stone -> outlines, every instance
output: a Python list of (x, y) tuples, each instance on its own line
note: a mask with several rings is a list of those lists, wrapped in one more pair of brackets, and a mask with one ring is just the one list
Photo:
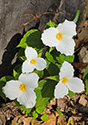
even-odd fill
[[(17, 61), (13, 63), (14, 58), (17, 59), (17, 57), (15, 56), (19, 49), (16, 48), (24, 34), (26, 32), (30, 29), (36, 28), (40, 30), (41, 32), (45, 28), (45, 24), (50, 20), (54, 21), (54, 23), (56, 18), (57, 20), (58, 18), (59, 22), (63, 22), (66, 18), (69, 20), (71, 20), (73, 15), (74, 15), (75, 11), (79, 8), (81, 11), (80, 17), (78, 22), (81, 22), (82, 19), (85, 20), (85, 18), (84, 14), (86, 15), (86, 10), (85, 6), (88, 5), (86, 2), (88, 1), (86, 0), (73, 0), (75, 1), (69, 0), (42, 0), (44, 1), (38, 0), (13, 0), (15, 1), (9, 0), (0, 0), (0, 77), (4, 76), (5, 75), (11, 75), (13, 68), (19, 63), (16, 63)], [(85, 13), (83, 14), (84, 11)], [(78, 24), (79, 26), (79, 23)]]

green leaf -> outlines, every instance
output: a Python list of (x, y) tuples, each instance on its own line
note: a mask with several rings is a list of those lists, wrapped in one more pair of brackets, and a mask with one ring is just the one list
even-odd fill
[(74, 60), (74, 55), (70, 56), (65, 56), (65, 61), (70, 62), (68, 63), (72, 63)]
[(41, 79), (43, 77), (44, 73), (44, 71), (42, 70), (40, 71), (35, 69), (33, 72), (34, 73), (36, 73)]
[(22, 61), (25, 61), (26, 59), (24, 52), (26, 50), (23, 48), (21, 48), (18, 53), (18, 59)]
[(17, 65), (14, 69), (13, 71), (13, 75), (16, 81), (17, 79), (18, 81), (18, 78), (22, 71), (21, 70), (22, 66), (21, 65)]
[(27, 42), (27, 37), (31, 36), (29, 35), (35, 32), (36, 31), (38, 30), (35, 29), (33, 29), (29, 31), (24, 35), (19, 44), (17, 47), (21, 47), (25, 49), (27, 45), (26, 40)]
[[(28, 46), (32, 47), (38, 52), (46, 46), (42, 43), (41, 36), (41, 32), (38, 30), (33, 30), (33, 32), (26, 38), (26, 42)], [(30, 29), (30, 31), (31, 31), (31, 30)]]
[(34, 118), (35, 120), (38, 116), (38, 115), (35, 110), (33, 113), (32, 111), (32, 115)]
[(4, 93), (3, 94), (2, 88), (5, 86), (6, 82), (2, 81), (0, 81), (0, 95), (4, 100), (6, 97)]
[(54, 90), (55, 86), (57, 83), (57, 81), (52, 80), (48, 79), (44, 80), (46, 81), (43, 85), (43, 87), (41, 91), (42, 97), (49, 97), (51, 99), (55, 98), (54, 97)]
[(61, 113), (60, 109), (56, 109), (58, 114), (60, 115), (61, 118), (62, 116), (62, 111)]
[(83, 76), (83, 80), (84, 80), (88, 79), (88, 66), (87, 66)]
[(74, 55), (70, 56), (67, 56), (58, 52), (55, 48), (52, 52), (51, 50), (51, 54), (56, 61), (57, 59), (57, 62), (61, 64), (65, 61), (70, 62), (68, 63), (72, 63), (74, 59)]
[(56, 64), (50, 63), (50, 62), (46, 60), (47, 64), (47, 65), (46, 69), (51, 76), (54, 76), (59, 74), (59, 70), (60, 70)]
[(45, 114), (41, 116), (41, 120), (46, 121), (48, 121), (48, 117), (47, 114)]
[(65, 60), (66, 61), (70, 63), (72, 63), (74, 59), (74, 55), (70, 56), (65, 56), (64, 54), (60, 54), (59, 57), (56, 57), (57, 61), (62, 64)]
[(77, 9), (72, 19), (72, 22), (73, 20), (76, 24), (77, 23), (80, 13), (80, 11), (81, 10)]
[(68, 93), (69, 97), (71, 97), (75, 95), (76, 93), (73, 92), (69, 90)]
[(59, 75), (57, 75), (48, 77), (46, 78), (49, 79), (59, 82)]
[(46, 29), (50, 27), (57, 27), (57, 24), (56, 24), (50, 20), (45, 26), (45, 30)]
[(12, 76), (3, 76), (0, 80), (1, 81), (6, 82), (11, 80), (15, 80), (14, 79)]
[(14, 69), (13, 71), (13, 75), (16, 81), (17, 79), (18, 81), (19, 73), (17, 73)]
[(2, 88), (5, 86), (6, 82), (14, 79), (12, 76), (5, 76), (1, 78), (0, 81), (0, 95), (4, 100), (6, 97), (4, 93), (3, 94)]
[(56, 62), (51, 54), (47, 51), (45, 55), (48, 60), (53, 63), (55, 63)]
[(52, 80), (46, 79), (47, 80), (43, 80), (39, 81), (38, 86), (35, 90), (36, 96), (37, 96), (36, 103), (36, 108), (39, 107), (44, 106), (48, 104), (49, 104), (50, 100), (52, 100), (54, 97), (54, 90), (55, 86), (57, 83), (57, 82)]
[(17, 99), (14, 100), (17, 106), (22, 109), (28, 113), (30, 113), (32, 109), (33, 108), (27, 108), (23, 105), (19, 104), (19, 101), (18, 103)]
[[(39, 107), (44, 106), (48, 104), (49, 104), (50, 100), (50, 97), (45, 97), (47, 98), (42, 97), (41, 91), (43, 87), (41, 86), (38, 87), (34, 90), (36, 94), (37, 98), (36, 99), (36, 108)], [(43, 83), (47, 81), (42, 81), (42, 80), (38, 83), (41, 84), (45, 84)]]
[(57, 24), (61, 23), (56, 19), (55, 18), (55, 23)]
[(45, 107), (46, 106), (41, 106), (36, 108), (36, 112), (38, 112), (40, 114), (44, 111)]
[(86, 82), (86, 95), (88, 95), (88, 80), (84, 81)]

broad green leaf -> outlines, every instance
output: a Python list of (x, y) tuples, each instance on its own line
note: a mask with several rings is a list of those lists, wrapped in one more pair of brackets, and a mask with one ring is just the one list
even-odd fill
[[(50, 100), (50, 98), (49, 97), (43, 98), (45, 97), (42, 97), (41, 91), (43, 87), (44, 86), (40, 86), (34, 90), (36, 94), (37, 98), (36, 99), (36, 108), (39, 107), (44, 106), (48, 104), (49, 104)], [(47, 81), (42, 81), (42, 80), (38, 83), (41, 84), (45, 84), (43, 83)]]
[(32, 111), (32, 115), (34, 118), (35, 120), (38, 116), (38, 115), (35, 110), (33, 113)]
[(12, 76), (3, 76), (0, 80), (1, 81), (6, 82), (11, 80), (15, 80), (14, 79)]
[(76, 93), (73, 92), (69, 90), (68, 93), (69, 97), (71, 97), (75, 95)]
[(56, 63), (57, 68), (58, 66), (59, 71), (60, 69), (62, 65), (63, 64), (60, 64)]
[(61, 113), (60, 109), (56, 109), (57, 113), (61, 116), (59, 117), (62, 117), (62, 111)]
[(57, 24), (56, 24), (50, 20), (45, 26), (45, 30), (46, 29), (50, 27), (57, 27)]
[(50, 47), (49, 49), (49, 53), (53, 51), (55, 48), (56, 47)]
[(84, 80), (88, 79), (88, 66), (87, 66), (85, 71), (83, 77)]
[(38, 30), (33, 30), (33, 32), (26, 38), (26, 42), (28, 46), (32, 47), (38, 52), (44, 48), (46, 46), (42, 43), (41, 36), (41, 32)]
[(42, 70), (40, 71), (35, 69), (33, 72), (34, 73), (36, 73), (41, 79), (43, 77), (44, 73), (44, 71)]
[(47, 51), (45, 55), (48, 60), (53, 63), (55, 63), (56, 62), (51, 54)]
[(61, 23), (56, 19), (55, 18), (55, 23), (57, 24)]
[(86, 95), (88, 95), (88, 80), (86, 80)]
[(59, 82), (59, 73), (58, 75), (47, 77), (47, 79), (49, 79)]
[(19, 72), (18, 74), (14, 69), (13, 71), (13, 75), (16, 81), (17, 80), (19, 76)]
[(51, 54), (56, 61), (57, 61), (57, 57), (59, 57), (60, 53), (61, 52), (59, 52), (55, 49), (51, 51)]
[(39, 107), (44, 106), (48, 104), (49, 104), (50, 100), (54, 98), (54, 90), (55, 86), (57, 83), (57, 82), (52, 80), (46, 79), (44, 80), (39, 81), (38, 86), (35, 90), (36, 96), (37, 96), (36, 103), (36, 108)]
[(4, 93), (3, 94), (2, 88), (5, 86), (6, 82), (2, 81), (0, 81), (0, 95), (4, 100), (6, 97)]
[(36, 30), (37, 32), (37, 29), (33, 29), (29, 31), (24, 35), (19, 44), (17, 47), (21, 47), (25, 49), (26, 49), (27, 43), (26, 44), (27, 38), (27, 37), (31, 36), (29, 35), (35, 32)]
[(47, 114), (45, 114), (41, 116), (41, 120), (46, 121), (48, 121), (48, 117)]
[(72, 63), (74, 60), (74, 55), (70, 56), (65, 56), (65, 61), (70, 62), (68, 63)]
[(18, 103), (17, 99), (14, 100), (17, 106), (22, 109), (28, 113), (30, 113), (32, 109), (33, 108), (27, 108), (23, 105), (19, 104), (19, 101)]
[(26, 50), (23, 48), (21, 48), (18, 53), (18, 59), (22, 61), (25, 61), (26, 59), (24, 52)]
[(36, 112), (40, 114), (44, 111), (45, 107), (46, 106), (41, 106), (36, 108)]
[(52, 80), (48, 79), (44, 80), (46, 81), (43, 86), (43, 87), (41, 91), (42, 97), (47, 97), (45, 98), (49, 97), (51, 99), (55, 98), (54, 97), (54, 92), (55, 86), (57, 83), (57, 81)]
[(18, 78), (22, 71), (21, 68), (22, 66), (21, 65), (17, 65), (14, 69), (13, 71), (13, 75), (16, 81), (17, 79), (18, 81)]
[(13, 69), (20, 74), (21, 74), (22, 70), (22, 65), (20, 64), (18, 65)]
[(47, 64), (46, 70), (47, 70), (51, 77), (52, 76), (60, 74), (59, 73), (59, 69), (57, 65), (49, 62), (49, 61), (46, 60)]
[(74, 55), (70, 56), (65, 56), (64, 54), (60, 54), (59, 57), (56, 57), (57, 61), (62, 64), (65, 60), (66, 61), (70, 63), (72, 63), (74, 59)]
[(52, 55), (54, 59), (58, 61), (58, 63), (62, 64), (65, 60), (66, 61), (70, 63), (72, 63), (74, 59), (74, 55), (70, 56), (67, 56), (63, 54), (60, 54), (55, 48), (52, 52), (51, 50), (51, 55)]

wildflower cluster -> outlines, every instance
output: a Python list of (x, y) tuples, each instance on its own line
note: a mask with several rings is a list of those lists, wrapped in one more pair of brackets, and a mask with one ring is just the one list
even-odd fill
[[(19, 45), (17, 46), (22, 48), (20, 50), (18, 53), (18, 57), (22, 62), (23, 60), (22, 66), (20, 65), (15, 68), (13, 72), (13, 74), (14, 78), (4, 81), (5, 83), (2, 88), (2, 92), (1, 96), (5, 99), (5, 96), (12, 100), (15, 100), (16, 104), (20, 107), (24, 109), (25, 111), (30, 112), (32, 108), (36, 105), (36, 113), (42, 113), (45, 107), (45, 105), (49, 103), (54, 97), (57, 98), (63, 98), (67, 93), (70, 97), (69, 91), (71, 92), (72, 90), (73, 94), (81, 92), (84, 91), (84, 85), (81, 79), (74, 77), (74, 70), (72, 65), (70, 64), (73, 62), (74, 58), (74, 51), (75, 43), (73, 37), (73, 36), (77, 34), (76, 31), (76, 24), (72, 21), (65, 20), (63, 23), (56, 24), (50, 21), (50, 22), (46, 24), (46, 29), (45, 29), (42, 34), (39, 30), (33, 29), (27, 32), (21, 40)], [(3, 81), (2, 78), (1, 81)]]

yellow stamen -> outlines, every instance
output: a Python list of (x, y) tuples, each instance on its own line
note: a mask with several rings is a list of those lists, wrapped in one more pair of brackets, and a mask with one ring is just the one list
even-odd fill
[(26, 89), (26, 85), (24, 84), (20, 84), (19, 88), (21, 92), (22, 91), (25, 91)]
[(66, 77), (63, 77), (62, 79), (62, 83), (65, 83), (66, 84), (68, 80)]
[(33, 64), (37, 63), (36, 62), (36, 60), (35, 59), (31, 59), (30, 63)]
[(57, 33), (56, 36), (57, 39), (60, 40), (61, 40), (63, 36), (62, 33)]

